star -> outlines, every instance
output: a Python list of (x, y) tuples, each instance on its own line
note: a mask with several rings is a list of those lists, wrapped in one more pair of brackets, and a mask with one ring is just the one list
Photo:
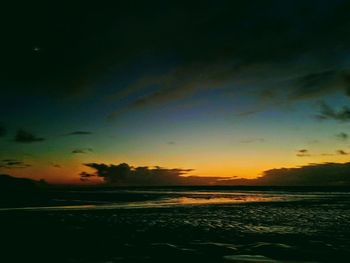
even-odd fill
[(38, 52), (42, 49), (40, 47), (36, 46), (34, 46), (32, 50), (35, 52)]

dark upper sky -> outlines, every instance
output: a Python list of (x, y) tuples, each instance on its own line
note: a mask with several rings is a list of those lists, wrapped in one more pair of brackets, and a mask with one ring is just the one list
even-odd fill
[(16, 165), (0, 165), (0, 169), (13, 174), (41, 177), (54, 181), (76, 180), (85, 163), (93, 162), (112, 163), (125, 161), (137, 165), (161, 165), (166, 167), (193, 168), (193, 175), (208, 175), (253, 177), (272, 167), (304, 165), (312, 162), (347, 161), (350, 150), (347, 142), (350, 116), (349, 100), (350, 88), (350, 1), (267, 1), (115, 1), (111, 3), (76, 1), (66, 4), (47, 1), (5, 4), (2, 8), (0, 95), (0, 159), (21, 162)]

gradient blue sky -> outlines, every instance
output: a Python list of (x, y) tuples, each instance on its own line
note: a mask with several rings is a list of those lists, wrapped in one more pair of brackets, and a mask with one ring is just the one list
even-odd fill
[[(191, 175), (212, 176), (234, 176), (252, 178), (260, 175), (264, 170), (281, 167), (293, 167), (310, 163), (337, 162), (348, 161), (349, 144), (348, 135), (350, 117), (349, 100), (350, 78), (350, 21), (348, 13), (350, 6), (348, 1), (206, 1), (199, 3), (162, 3), (158, 1), (131, 5), (117, 2), (110, 6), (91, 5), (62, 5), (54, 9), (44, 4), (39, 8), (7, 6), (8, 15), (3, 18), (8, 20), (14, 15), (16, 20), (8, 24), (5, 34), (8, 40), (1, 49), (3, 53), (0, 104), (0, 171), (14, 175), (45, 179), (52, 182), (79, 182), (79, 173), (87, 169), (83, 164), (88, 162), (107, 163), (127, 163), (137, 166), (158, 166), (174, 168), (193, 168)], [(17, 164), (10, 164), (5, 160), (16, 160)]]

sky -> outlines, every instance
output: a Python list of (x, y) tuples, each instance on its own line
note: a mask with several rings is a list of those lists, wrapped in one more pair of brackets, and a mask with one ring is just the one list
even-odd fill
[(350, 2), (342, 0), (218, 1), (114, 1), (108, 4), (75, 1), (70, 4), (34, 1), (4, 5), (2, 15), (0, 78), (0, 173), (45, 180), (54, 183), (88, 183), (92, 171), (100, 172), (94, 164), (115, 165), (126, 163), (133, 167), (161, 167), (165, 172), (176, 171), (191, 176), (237, 178), (257, 178), (271, 169), (302, 167), (312, 164), (349, 162), (350, 148), (350, 17)]

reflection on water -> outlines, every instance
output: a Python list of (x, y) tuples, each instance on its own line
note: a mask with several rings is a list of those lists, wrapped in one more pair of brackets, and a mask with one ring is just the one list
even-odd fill
[(177, 204), (186, 204), (190, 205), (201, 204), (205, 205), (206, 204), (216, 204), (231, 203), (235, 203), (256, 202), (261, 202), (278, 201), (282, 200), (282, 199), (278, 197), (262, 196), (246, 195), (248, 196), (227, 197), (218, 197), (198, 198), (184, 197), (176, 198), (169, 200), (169, 203), (176, 205)]
[(203, 205), (226, 204), (235, 203), (256, 202), (260, 202), (277, 201), (282, 199), (276, 198), (263, 198), (255, 196), (249, 196), (245, 198), (214, 197), (210, 198), (191, 198), (187, 197), (171, 198), (163, 199), (155, 201), (130, 202), (120, 203), (115, 203), (95, 205), (75, 205), (55, 206), (33, 207), (11, 208), (4, 208), (0, 209), (0, 211), (13, 210), (71, 210), (78, 209), (82, 210), (89, 209), (109, 209), (146, 208), (169, 207), (173, 206), (190, 205)]
[[(286, 202), (308, 200), (318, 200), (335, 196), (346, 196), (350, 193), (308, 193), (269, 191), (248, 191), (244, 192), (230, 191), (188, 191), (152, 190), (146, 191), (134, 190), (114, 190), (112, 191), (102, 191), (94, 192), (95, 197), (104, 194), (117, 194), (115, 200), (107, 200), (109, 201), (84, 199), (84, 195), (93, 193), (92, 192), (84, 191), (79, 192), (73, 191), (75, 194), (79, 194), (82, 200), (58, 200), (64, 204), (60, 205), (50, 206), (31, 207), (1, 208), (0, 211), (15, 210), (87, 210), (92, 209), (96, 210), (105, 209), (119, 209), (156, 208), (181, 206), (216, 205), (225, 204), (229, 205), (249, 203), (278, 202)], [(118, 200), (118, 194), (125, 194), (132, 200), (132, 197), (140, 195), (144, 196), (144, 201), (139, 201)]]

